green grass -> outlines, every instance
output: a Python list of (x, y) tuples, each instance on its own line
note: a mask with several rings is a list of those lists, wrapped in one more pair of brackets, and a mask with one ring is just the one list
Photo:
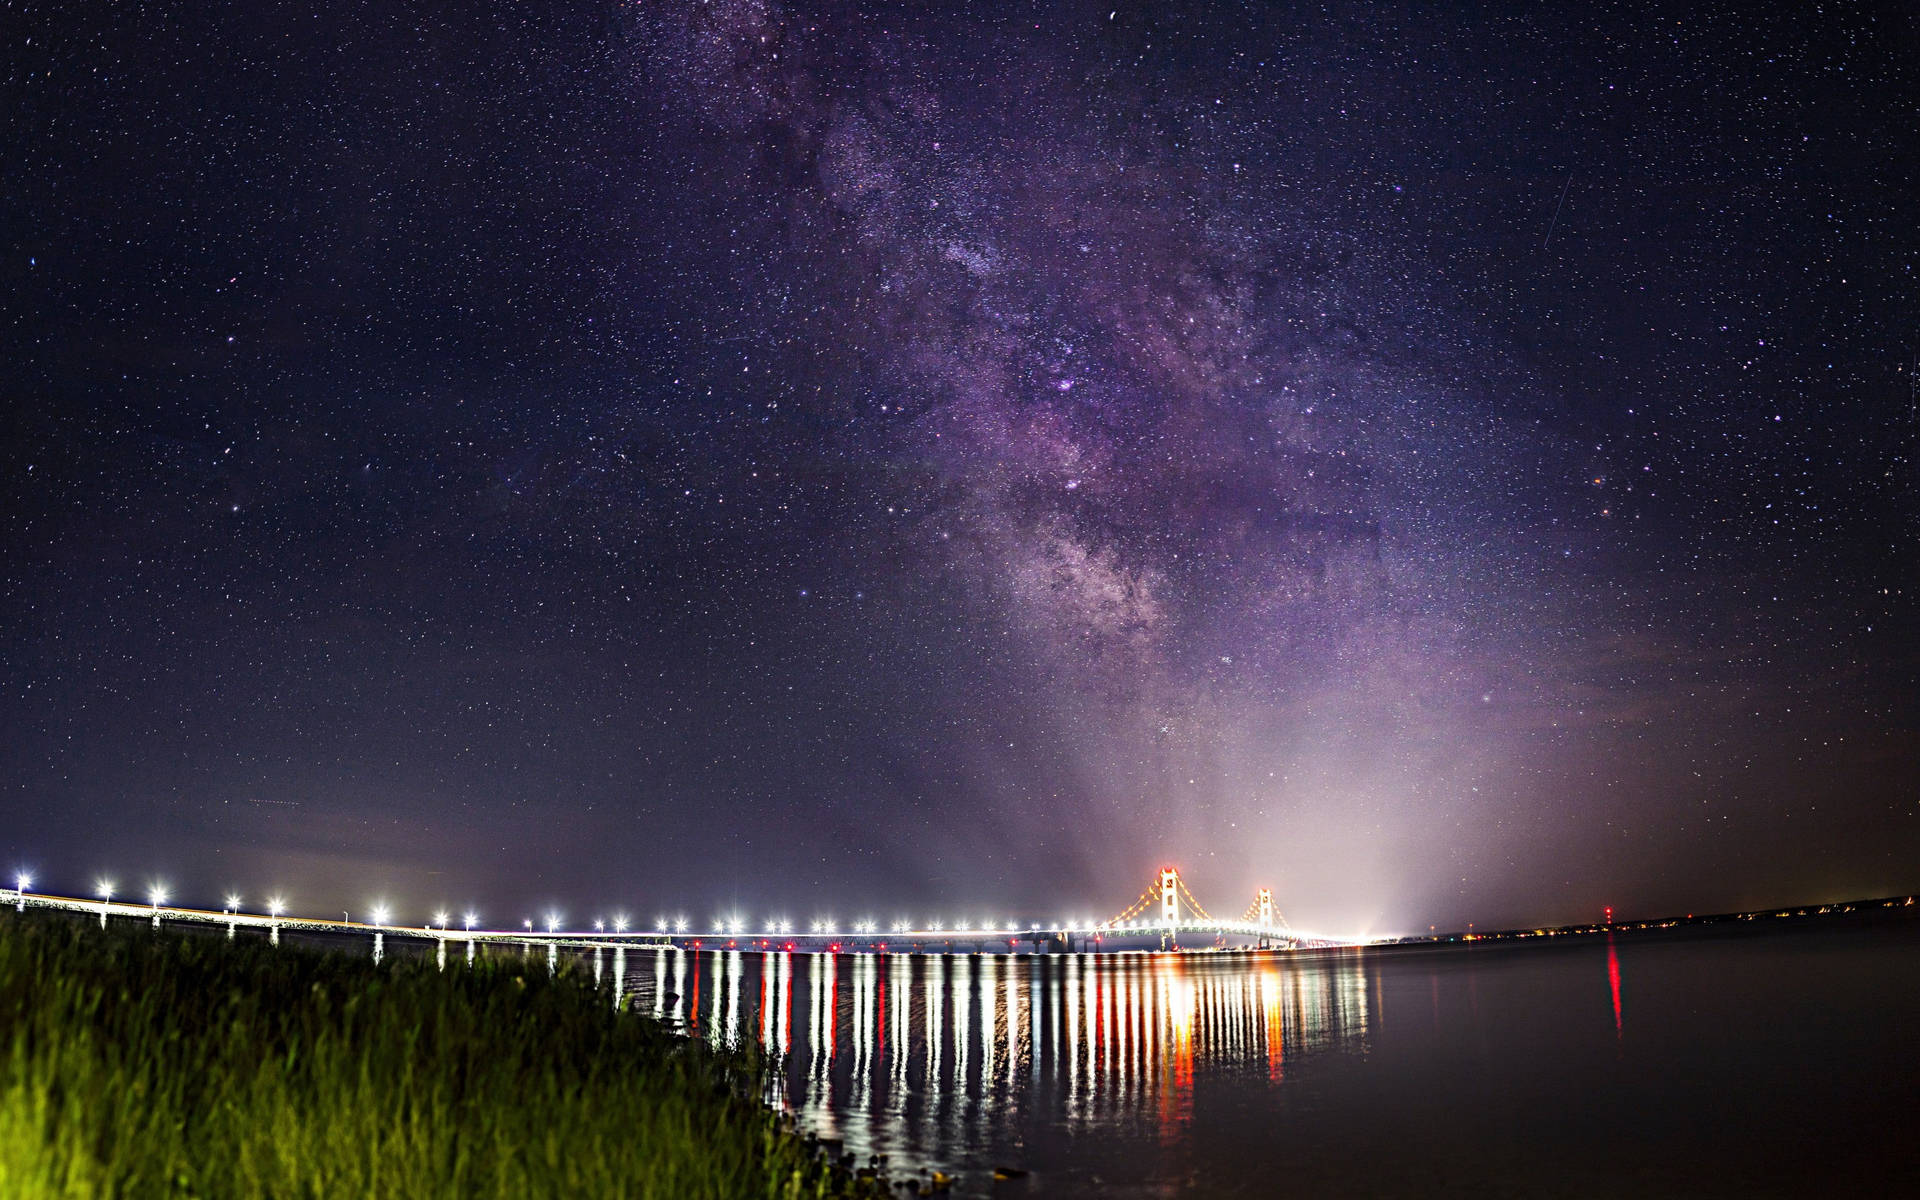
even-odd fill
[(345, 955), (133, 928), (102, 930), (89, 922), (5, 913), (0, 931), (0, 1197), (204, 1196), (209, 1197), (831, 1197), (884, 1194), (881, 1185), (856, 1181), (756, 1101), (762, 1069), (750, 1056), (715, 1051), (638, 1015), (614, 1012), (609, 995), (567, 971), (550, 979), (543, 963), (482, 962), (472, 967), (392, 958), (382, 965)]

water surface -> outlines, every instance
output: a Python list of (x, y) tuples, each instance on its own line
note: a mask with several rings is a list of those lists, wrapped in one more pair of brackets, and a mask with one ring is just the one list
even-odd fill
[[(1920, 1113), (1920, 921), (1862, 921), (1811, 928), (1671, 931), (1539, 944), (1232, 955), (895, 956), (626, 951), (618, 983), (637, 1007), (720, 1043), (753, 1039), (786, 1057), (774, 1100), (860, 1159), (884, 1154), (895, 1178), (934, 1166), (959, 1177), (955, 1194), (1082, 1196), (1460, 1195), (1505, 1196), (1920, 1194), (1913, 1121)], [(995, 1167), (1017, 1168), (1025, 1177), (995, 1183)]]

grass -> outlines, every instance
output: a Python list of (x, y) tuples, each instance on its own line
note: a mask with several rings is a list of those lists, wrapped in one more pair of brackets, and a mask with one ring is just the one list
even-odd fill
[(88, 922), (7, 913), (0, 921), (0, 1197), (649, 1197), (797, 1198), (883, 1195), (883, 1185), (854, 1178), (757, 1101), (762, 1066), (748, 1055), (717, 1051), (636, 1014), (615, 1012), (607, 994), (567, 971), (550, 978), (543, 964), (508, 961), (436, 969), (432, 961), (390, 958), (382, 965), (345, 955), (133, 928), (102, 930)]

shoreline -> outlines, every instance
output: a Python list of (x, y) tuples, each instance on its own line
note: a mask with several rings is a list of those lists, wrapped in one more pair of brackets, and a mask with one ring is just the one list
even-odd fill
[(379, 963), (325, 949), (57, 920), (3, 912), (0, 926), (0, 1064), (0, 1193), (12, 1195), (197, 1194), (236, 1197), (372, 1194), (403, 1196), (703, 1196), (827, 1200), (888, 1195), (876, 1163), (859, 1169), (760, 1100), (767, 1062), (752, 1049), (719, 1050), (616, 1003), (573, 969), (552, 974), (504, 959), (440, 968), (429, 958), (398, 955)]

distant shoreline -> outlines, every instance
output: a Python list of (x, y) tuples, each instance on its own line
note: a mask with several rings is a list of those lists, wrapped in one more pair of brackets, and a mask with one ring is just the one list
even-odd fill
[(1908, 915), (1920, 920), (1920, 903), (1913, 894), (1812, 905), (1789, 906), (1746, 911), (1534, 928), (1524, 928), (1482, 932), (1473, 929), (1374, 941), (1369, 946), (1429, 946), (1465, 943), (1530, 941), (1545, 938), (1577, 937), (1686, 928), (1702, 928), (1761, 922), (1882, 915), (1909, 909)]

